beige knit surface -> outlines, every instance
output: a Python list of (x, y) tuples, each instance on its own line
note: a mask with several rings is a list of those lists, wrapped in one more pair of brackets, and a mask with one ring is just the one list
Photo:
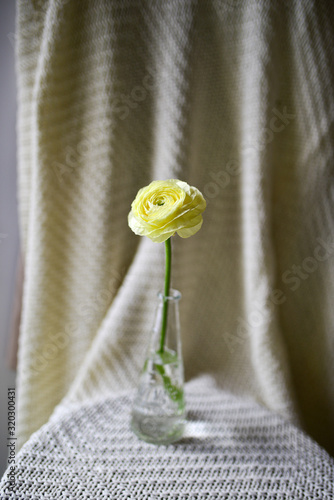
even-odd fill
[(209, 371), (221, 387), (239, 396), (248, 396), (299, 425), (317, 441), (334, 454), (334, 269), (333, 192), (334, 132), (334, 3), (323, 1), (191, 0), (149, 1), (127, 0), (18, 0), (17, 25), (19, 203), (26, 278), (24, 291), (18, 367), (18, 437), (20, 446), (49, 419), (56, 405), (90, 400), (135, 387), (148, 341), (158, 292), (163, 286), (164, 245), (134, 235), (127, 225), (127, 215), (137, 191), (154, 179), (179, 178), (200, 189), (208, 202), (201, 231), (190, 239), (173, 238), (173, 287), (182, 292), (181, 311), (182, 337), (186, 380)]
[(184, 438), (176, 444), (155, 446), (139, 440), (129, 429), (129, 412), (133, 392), (126, 392), (121, 395), (104, 397), (95, 403), (89, 402), (65, 409), (33, 435), (17, 456), (14, 493), (7, 470), (0, 483), (0, 495), (3, 500), (49, 499), (94, 500), (255, 500), (304, 500), (309, 499), (334, 500), (334, 459), (305, 434), (285, 420), (248, 399), (234, 396), (218, 389), (208, 376), (190, 382), (186, 389), (189, 416)]

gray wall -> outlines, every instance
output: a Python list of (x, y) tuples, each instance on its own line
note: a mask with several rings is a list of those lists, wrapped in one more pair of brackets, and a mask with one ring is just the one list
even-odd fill
[(8, 368), (6, 354), (11, 320), (12, 304), (14, 290), (16, 270), (16, 264), (19, 251), (17, 213), (16, 178), (16, 142), (15, 138), (16, 100), (14, 59), (15, 27), (15, 0), (0, 0), (0, 351), (1, 355), (0, 366), (0, 475), (1, 477), (7, 464), (7, 388), (15, 386), (15, 372)]

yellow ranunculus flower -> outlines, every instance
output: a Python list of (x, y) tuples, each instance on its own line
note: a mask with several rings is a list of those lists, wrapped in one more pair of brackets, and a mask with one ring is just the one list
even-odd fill
[(136, 197), (131, 206), (131, 210), (128, 216), (128, 224), (135, 234), (142, 236), (148, 236), (153, 242), (163, 242), (176, 233), (183, 238), (189, 237), (195, 234), (201, 227), (203, 221), (201, 213), (206, 209), (206, 202), (201, 193), (197, 188), (190, 186), (185, 182), (175, 179), (170, 179), (165, 181), (154, 181), (147, 186), (139, 190)]

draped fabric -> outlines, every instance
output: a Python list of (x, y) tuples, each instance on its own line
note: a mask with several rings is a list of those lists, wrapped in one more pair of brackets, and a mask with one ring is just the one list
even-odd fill
[(155, 179), (179, 178), (200, 189), (208, 202), (201, 231), (189, 239), (172, 238), (173, 254), (172, 285), (183, 293), (180, 305), (185, 373), (187, 382), (202, 373), (211, 373), (219, 386), (239, 396), (249, 397), (297, 424), (334, 454), (334, 309), (332, 304), (334, 276), (333, 191), (334, 133), (334, 8), (330, 2), (310, 0), (298, 1), (169, 0), (165, 2), (128, 0), (18, 0), (17, 25), (19, 203), (25, 277), (18, 360), (18, 436), (20, 445), (49, 418), (55, 408), (135, 387), (148, 343), (158, 291), (163, 287), (164, 245), (133, 235), (127, 224), (127, 214), (138, 190)]

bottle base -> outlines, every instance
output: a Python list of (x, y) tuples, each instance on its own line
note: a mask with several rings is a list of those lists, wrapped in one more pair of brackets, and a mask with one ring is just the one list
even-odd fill
[(133, 412), (131, 422), (131, 427), (133, 431), (137, 436), (137, 437), (146, 442), (153, 444), (170, 444), (181, 439), (183, 435), (186, 420), (184, 415), (180, 416), (151, 416), (143, 414), (137, 412)]

